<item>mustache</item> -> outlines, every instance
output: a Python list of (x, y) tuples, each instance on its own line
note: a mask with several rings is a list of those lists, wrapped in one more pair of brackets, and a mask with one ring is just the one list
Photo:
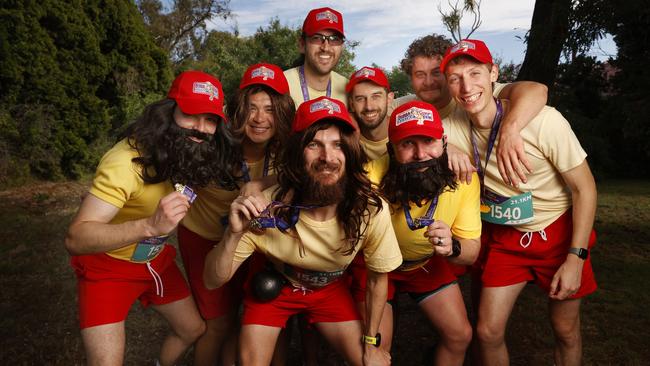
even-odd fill
[(322, 172), (323, 170), (327, 170), (336, 171), (340, 170), (340, 164), (332, 163), (324, 161), (316, 161), (311, 164), (311, 169), (318, 172)]
[(206, 133), (193, 129), (182, 128), (175, 123), (172, 123), (169, 128), (171, 133), (173, 133), (178, 136), (186, 138), (193, 137), (197, 138), (205, 142), (211, 143), (214, 139), (214, 135)]

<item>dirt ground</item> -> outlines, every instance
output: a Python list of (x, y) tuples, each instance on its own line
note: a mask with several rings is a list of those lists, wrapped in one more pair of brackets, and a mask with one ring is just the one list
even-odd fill
[[(75, 365), (84, 363), (84, 354), (78, 330), (76, 314), (76, 283), (63, 242), (65, 231), (88, 185), (77, 182), (31, 184), (6, 191), (0, 191), (0, 200), (3, 208), (0, 213), (0, 258), (0, 336), (2, 343), (0, 350), (0, 365)], [(650, 186), (647, 182), (599, 184), (600, 196), (596, 226), (599, 233), (598, 245), (592, 253), (600, 288), (598, 292), (583, 301), (582, 324), (586, 365), (643, 365), (650, 360), (648, 346), (650, 323), (646, 305), (650, 300), (648, 235), (650, 231)], [(546, 297), (539, 289), (529, 285), (516, 305), (508, 330), (508, 341), (512, 365), (552, 365), (553, 338), (546, 313)], [(399, 301), (399, 314), (392, 355), (394, 365), (415, 365), (430, 364), (430, 357), (437, 335), (408, 296), (400, 296)], [(154, 312), (135, 304), (127, 320), (127, 338), (126, 365), (152, 365), (167, 328), (162, 319)], [(324, 348), (319, 354), (319, 364), (326, 365), (342, 364), (336, 355)], [(294, 336), (289, 357), (291, 365), (301, 365), (299, 340)], [(179, 364), (191, 364), (191, 352)], [(465, 289), (469, 287), (464, 278), (460, 285)]]

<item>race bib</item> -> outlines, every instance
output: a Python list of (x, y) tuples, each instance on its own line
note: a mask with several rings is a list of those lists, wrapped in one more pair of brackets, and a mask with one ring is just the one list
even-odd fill
[(531, 192), (526, 192), (509, 198), (501, 196), (491, 191), (486, 190), (484, 196), (484, 200), (481, 206), (481, 219), (488, 222), (500, 225), (518, 225), (530, 222), (534, 220), (533, 203)]
[(310, 288), (317, 288), (325, 286), (340, 278), (343, 274), (344, 270), (329, 272), (313, 271), (295, 267), (285, 264), (284, 269), (284, 273), (291, 278), (295, 280), (305, 287)]
[(158, 236), (145, 239), (137, 243), (135, 249), (131, 258), (131, 261), (138, 262), (144, 262), (149, 261), (156, 257), (163, 248), (168, 236)]

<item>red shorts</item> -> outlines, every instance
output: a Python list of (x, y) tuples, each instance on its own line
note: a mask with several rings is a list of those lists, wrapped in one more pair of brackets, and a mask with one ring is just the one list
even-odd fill
[[(144, 308), (150, 304), (159, 305), (171, 303), (188, 297), (190, 293), (184, 278), (174, 261), (176, 250), (170, 245), (166, 245), (160, 254), (150, 262), (151, 273), (146, 263), (135, 263), (113, 258), (104, 253), (88, 255), (73, 256), (70, 263), (74, 269), (78, 280), (79, 316), (81, 329), (99, 325), (114, 323), (125, 320), (129, 310), (134, 301), (138, 298)], [(159, 280), (153, 277), (159, 275)]]
[(276, 299), (266, 303), (258, 302), (247, 288), (244, 300), (244, 311), (242, 319), (242, 325), (253, 324), (284, 328), (289, 317), (298, 313), (304, 313), (309, 324), (324, 322), (341, 322), (361, 319), (347, 287), (347, 281), (340, 279), (322, 288), (311, 290), (303, 290), (290, 285), (285, 285)]
[[(572, 230), (572, 213), (570, 209), (542, 231), (529, 233), (525, 233), (508, 226), (494, 225), (486, 240), (489, 244), (489, 250), (482, 277), (483, 287), (501, 287), (529, 281), (533, 281), (545, 291), (549, 291), (553, 276), (562, 264), (566, 261), (568, 250), (571, 244)], [(590, 255), (583, 265), (580, 290), (570, 298), (581, 298), (595, 291), (597, 287), (591, 263)], [(592, 248), (596, 240), (595, 232), (592, 230), (589, 240), (588, 248)], [(542, 236), (545, 232), (546, 241)]]
[[(395, 296), (395, 292), (403, 292), (411, 294), (418, 301), (423, 299), (417, 299), (417, 295), (422, 294), (430, 294), (456, 281), (457, 279), (448, 263), (444, 258), (438, 256), (434, 256), (429, 259), (425, 265), (419, 268), (407, 271), (400, 271), (396, 270), (388, 273), (388, 289), (387, 300), (392, 300)], [(351, 291), (356, 302), (361, 302), (365, 301), (366, 280), (366, 266), (362, 255), (358, 255), (353, 261), (350, 267), (352, 280)]]
[(209, 240), (204, 238), (179, 224), (177, 233), (180, 252), (193, 296), (198, 307), (201, 315), (206, 320), (218, 318), (228, 313), (233, 309), (237, 308), (241, 302), (243, 297), (243, 285), (248, 273), (247, 267), (248, 261), (243, 263), (230, 281), (219, 288), (210, 290), (205, 287), (203, 280), (203, 274), (205, 259), (208, 253), (218, 242)]

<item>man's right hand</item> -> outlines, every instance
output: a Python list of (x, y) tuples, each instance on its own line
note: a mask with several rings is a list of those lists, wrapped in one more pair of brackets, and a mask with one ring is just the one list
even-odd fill
[(364, 345), (363, 364), (365, 366), (383, 366), (391, 364), (391, 358), (390, 353), (384, 350), (373, 345), (368, 345)]
[(228, 227), (231, 232), (235, 234), (238, 233), (242, 233), (248, 226), (252, 219), (261, 215), (262, 211), (268, 206), (268, 202), (264, 196), (238, 196), (231, 204)]
[(463, 183), (470, 184), (472, 175), (476, 170), (471, 161), (469, 157), (459, 149), (452, 144), (448, 144), (447, 149), (448, 160), (448, 164), (449, 168), (453, 171), (456, 176), (457, 180)]
[(150, 237), (164, 235), (168, 234), (176, 228), (179, 223), (187, 213), (190, 206), (188, 198), (180, 192), (174, 191), (161, 199), (153, 216), (151, 216), (147, 219), (149, 235)]

